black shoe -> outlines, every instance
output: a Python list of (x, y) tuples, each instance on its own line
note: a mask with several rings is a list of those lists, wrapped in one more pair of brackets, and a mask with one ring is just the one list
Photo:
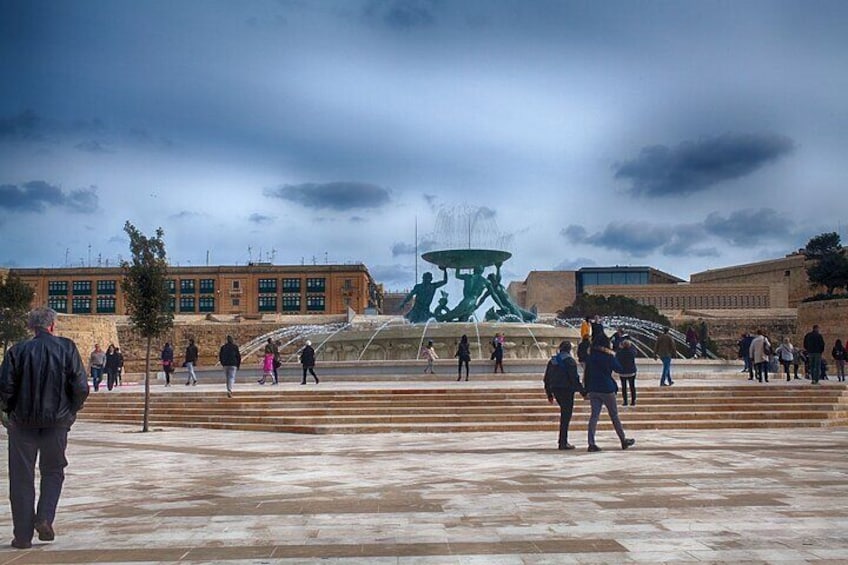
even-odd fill
[(461, 376), (460, 376), (455, 380), (458, 382), (462, 381), (461, 380)]
[(634, 445), (635, 443), (635, 439), (631, 438), (627, 438), (621, 442), (622, 449), (625, 450)]
[(753, 377), (749, 377), (748, 381), (749, 380), (753, 380)]
[(11, 547), (17, 549), (29, 549), (32, 547), (32, 543), (27, 541), (19, 540), (15, 538), (11, 542)]
[(185, 384), (185, 386), (190, 386), (190, 381), (187, 381)]
[(601, 451), (601, 448), (599, 446), (595, 445), (590, 445), (588, 448), (588, 452), (597, 452)]
[(320, 381), (319, 381), (318, 377), (314, 377), (315, 381), (315, 384), (319, 384)]
[(629, 403), (625, 402), (621, 405), (624, 406), (625, 406), (625, 407), (629, 405), (627, 404)]
[(560, 450), (574, 450), (575, 448), (575, 446), (569, 443), (566, 443), (563, 447), (563, 445), (561, 445), (557, 448)]
[(673, 385), (675, 384), (674, 381), (669, 381), (669, 385)]
[(53, 541), (55, 538), (55, 533), (53, 529), (51, 524), (41, 521), (43, 522), (36, 522), (34, 527), (38, 534), (38, 539), (41, 541)]

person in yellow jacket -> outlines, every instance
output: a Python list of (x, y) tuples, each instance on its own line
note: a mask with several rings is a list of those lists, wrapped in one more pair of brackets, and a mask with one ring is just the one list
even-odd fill
[(581, 323), (580, 332), (581, 340), (591, 337), (592, 325), (592, 317), (587, 316)]

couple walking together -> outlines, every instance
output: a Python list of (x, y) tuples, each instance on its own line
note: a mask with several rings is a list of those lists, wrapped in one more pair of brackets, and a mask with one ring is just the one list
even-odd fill
[(621, 444), (621, 449), (626, 449), (635, 444), (635, 440), (626, 436), (619, 418), (616, 401), (617, 384), (612, 376), (613, 371), (620, 373), (626, 372), (616, 358), (601, 324), (597, 323), (593, 325), (592, 347), (584, 370), (584, 381), (581, 385), (577, 368), (577, 364), (571, 354), (572, 342), (564, 341), (560, 344), (558, 353), (548, 363), (544, 377), (545, 392), (550, 403), (556, 400), (560, 407), (560, 422), (558, 448), (562, 450), (570, 450), (575, 448), (568, 440), (568, 429), (573, 411), (575, 393), (579, 393), (590, 401), (591, 409), (588, 431), (588, 452), (602, 451), (595, 441), (596, 430), (602, 408), (606, 408)]

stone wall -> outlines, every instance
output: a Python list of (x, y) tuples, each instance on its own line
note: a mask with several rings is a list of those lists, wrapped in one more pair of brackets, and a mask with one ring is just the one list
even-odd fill
[(507, 290), (515, 302), (522, 308), (529, 309), (535, 306), (539, 313), (554, 313), (572, 304), (576, 297), (576, 271), (531, 271), (523, 282), (514, 281), (510, 283)]
[(117, 322), (123, 317), (108, 315), (91, 315), (79, 316), (59, 314), (56, 324), (56, 334), (73, 340), (77, 345), (84, 363), (87, 368), (89, 356), (94, 347), (95, 343), (99, 344), (104, 351), (110, 343), (121, 347), (117, 326)]
[(736, 359), (738, 355), (738, 342), (744, 332), (754, 333), (759, 329), (763, 329), (772, 342), (782, 340), (784, 336), (795, 337), (799, 330), (799, 321), (793, 310), (784, 310), (769, 312), (759, 312), (754, 315), (741, 315), (735, 312), (730, 312), (726, 315), (716, 311), (691, 313), (684, 313), (674, 316), (668, 316), (673, 325), (679, 328), (691, 324), (696, 327), (701, 319), (707, 322), (709, 336), (715, 345), (714, 351), (718, 356), (728, 359)]
[(816, 324), (820, 326), (820, 331), (825, 340), (826, 348), (825, 357), (830, 359), (830, 351), (836, 339), (841, 339), (844, 345), (848, 339), (848, 299), (840, 299), (801, 303), (798, 308), (798, 329), (793, 343), (799, 346), (803, 344), (803, 336)]
[[(176, 318), (173, 329), (161, 337), (153, 341), (151, 356), (152, 370), (160, 370), (158, 362), (161, 349), (167, 341), (172, 344), (175, 355), (175, 361), (179, 367), (183, 362), (185, 349), (190, 338), (194, 339), (199, 351), (198, 366), (215, 366), (218, 361), (217, 357), (220, 348), (226, 341), (226, 336), (231, 335), (237, 344), (243, 345), (258, 337), (283, 327), (304, 324), (323, 324), (342, 321), (340, 316), (316, 316), (279, 316), (253, 320), (241, 318), (216, 321), (198, 316)], [(127, 322), (116, 327), (125, 361), (125, 371), (130, 372), (143, 372), (146, 347), (146, 340), (134, 332)], [(245, 359), (246, 364), (254, 361)]]

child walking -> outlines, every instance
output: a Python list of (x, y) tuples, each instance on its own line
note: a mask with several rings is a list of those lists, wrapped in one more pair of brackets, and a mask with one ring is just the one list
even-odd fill
[(427, 365), (424, 371), (426, 373), (435, 374), (433, 366), (434, 364), (434, 360), (438, 358), (432, 340), (430, 340), (425, 348), (422, 349), (422, 355), (427, 361)]

